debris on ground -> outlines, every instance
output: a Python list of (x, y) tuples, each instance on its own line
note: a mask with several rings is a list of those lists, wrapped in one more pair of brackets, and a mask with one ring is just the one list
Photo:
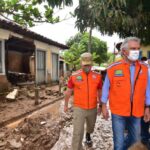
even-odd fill
[(21, 115), (24, 114), (25, 114), (37, 108), (52, 102), (55, 101), (55, 100), (63, 97), (63, 95), (60, 96), (59, 93), (59, 89), (58, 85), (50, 87), (45, 85), (43, 85), (39, 86), (40, 90), (39, 91), (39, 97), (38, 102), (39, 100), (39, 105), (35, 106), (35, 86), (33, 85), (27, 86), (29, 85), (20, 85), (22, 86), (17, 86), (13, 87), (12, 90), (13, 92), (13, 88), (16, 89), (18, 89), (18, 96), (14, 99), (16, 100), (8, 100), (12, 102), (10, 103), (9, 103), (6, 101), (0, 101), (0, 124), (7, 121), (8, 120)]
[[(72, 135), (73, 131), (72, 118), (72, 108), (68, 113), (63, 113), (63, 104), (54, 108), (56, 110), (61, 112), (60, 115), (55, 118), (52, 117), (53, 114), (51, 109), (50, 113), (44, 113), (40, 115), (36, 115), (35, 117), (26, 118), (21, 122), (20, 122), (16, 128), (0, 128), (0, 150), (57, 150), (71, 150)], [(84, 150), (109, 150), (113, 149), (111, 123), (111, 117), (107, 122), (98, 115), (94, 133), (92, 134), (93, 144), (92, 148), (88, 148), (84, 145), (84, 141), (83, 139)], [(18, 101), (11, 103), (7, 106), (6, 103), (0, 106), (3, 109), (0, 109), (0, 116), (1, 122), (9, 116), (10, 118), (12, 114), (19, 114), (20, 112), (24, 113), (30, 109), (34, 107), (32, 98), (28, 98), (27, 100), (28, 92), (34, 93), (33, 88), (23, 87), (19, 89), (19, 94), (17, 98)], [(46, 90), (40, 90), (39, 94), (40, 100), (43, 103), (56, 99), (59, 94), (58, 90), (43, 86), (42, 89)], [(19, 101), (19, 97), (21, 97), (20, 99)]]
[(35, 92), (31, 91), (27, 91), (27, 94), (28, 98), (34, 99), (35, 97)]
[(17, 142), (16, 139), (11, 139), (13, 140), (8, 140), (8, 144), (9, 143), (11, 148), (13, 148), (18, 149), (22, 147), (22, 143), (21, 142)]
[(6, 99), (13, 101), (15, 100), (18, 95), (18, 89), (14, 89), (13, 91), (9, 93), (6, 97)]
[(72, 114), (67, 115), (63, 113), (62, 114), (59, 118), (52, 120), (54, 119), (50, 116), (52, 115), (48, 113), (47, 114), (43, 114), (39, 116), (32, 118), (26, 118), (14, 129), (6, 129), (0, 130), (0, 150), (5, 150), (3, 149), (12, 150), (16, 149), (19, 150), (50, 150), (58, 140), (60, 135), (61, 130), (64, 126), (66, 122), (70, 121), (72, 118)]

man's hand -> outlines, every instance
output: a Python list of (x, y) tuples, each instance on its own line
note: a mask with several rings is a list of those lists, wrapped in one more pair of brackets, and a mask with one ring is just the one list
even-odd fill
[(64, 112), (66, 113), (68, 110), (68, 106), (64, 105)]
[(149, 107), (146, 107), (145, 109), (144, 116), (144, 120), (145, 122), (149, 122), (150, 120), (150, 111)]
[(97, 114), (100, 115), (102, 111), (102, 106), (98, 106), (97, 110)]
[(68, 88), (66, 92), (65, 93), (65, 97), (64, 108), (64, 112), (67, 112), (68, 110), (68, 103), (69, 99), (71, 96), (73, 90)]
[(102, 110), (103, 118), (106, 120), (108, 120), (109, 116), (109, 114), (106, 104), (102, 104)]

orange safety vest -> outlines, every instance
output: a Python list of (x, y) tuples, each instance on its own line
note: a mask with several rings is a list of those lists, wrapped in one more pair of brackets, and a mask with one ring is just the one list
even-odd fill
[(91, 72), (88, 74), (81, 70), (78, 71), (72, 74), (71, 79), (73, 83), (74, 87), (74, 106), (79, 107), (85, 109), (92, 109), (97, 107), (97, 101), (98, 87), (102, 82), (101, 75), (93, 71), (89, 71)]
[(110, 83), (109, 100), (111, 112), (114, 114), (124, 116), (130, 116), (132, 115), (136, 117), (140, 117), (143, 116), (144, 112), (144, 108), (146, 96), (146, 91), (148, 76), (148, 69), (147, 65), (138, 61), (135, 64), (135, 71), (134, 80), (133, 95), (131, 91), (132, 90), (130, 78), (130, 64), (126, 62), (125, 61), (124, 59), (113, 64), (108, 67), (107, 72)]

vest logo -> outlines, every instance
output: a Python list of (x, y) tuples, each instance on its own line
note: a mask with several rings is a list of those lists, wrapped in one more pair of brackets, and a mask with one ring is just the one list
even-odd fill
[(115, 76), (123, 76), (123, 70), (115, 70), (115, 74), (114, 72)]
[(78, 76), (76, 77), (77, 81), (82, 81), (82, 76)]

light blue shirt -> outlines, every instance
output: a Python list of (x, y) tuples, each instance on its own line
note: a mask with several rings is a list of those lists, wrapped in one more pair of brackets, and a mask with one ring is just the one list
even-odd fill
[[(109, 94), (110, 83), (107, 73), (105, 79), (102, 90), (102, 95), (101, 100), (103, 103), (107, 103)], [(150, 105), (150, 67), (148, 70), (148, 82), (146, 90), (146, 102), (145, 103), (147, 106)], [(135, 66), (136, 65), (131, 65), (130, 68), (130, 77), (132, 88), (132, 92), (133, 94), (134, 80)]]
[[(134, 74), (135, 74), (135, 64), (132, 64), (130, 65), (131, 98), (134, 91)], [(132, 98), (131, 99), (132, 99)]]
[(150, 68), (149, 66), (148, 73), (148, 83), (146, 91), (146, 105), (148, 105), (149, 107), (150, 103)]

